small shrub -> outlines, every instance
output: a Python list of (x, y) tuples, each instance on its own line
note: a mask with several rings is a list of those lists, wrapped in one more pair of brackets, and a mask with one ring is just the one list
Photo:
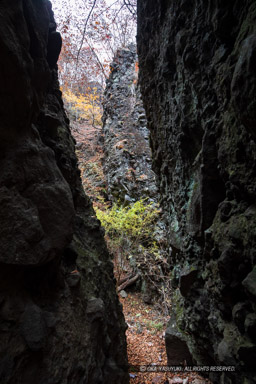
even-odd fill
[(169, 276), (165, 274), (164, 270), (169, 268), (164, 268), (167, 264), (166, 254), (158, 240), (156, 234), (156, 224), (159, 219), (160, 210), (158, 204), (148, 201), (148, 199), (142, 199), (128, 206), (124, 206), (115, 204), (111, 207), (107, 206), (99, 208), (95, 205), (96, 214), (102, 225), (105, 229), (105, 236), (109, 249), (114, 257), (115, 274), (118, 282), (123, 272), (132, 268), (137, 271), (139, 270), (144, 280), (146, 280), (153, 291), (159, 296), (164, 308), (164, 312), (168, 314), (170, 305), (168, 294), (170, 290), (170, 280)]
[(103, 209), (95, 208), (97, 217), (100, 221), (106, 232), (106, 238), (109, 247), (112, 253), (117, 256), (118, 262), (120, 268), (125, 265), (128, 259), (132, 265), (135, 257), (135, 264), (138, 266), (138, 260), (136, 256), (145, 249), (157, 251), (157, 246), (153, 235), (154, 229), (154, 225), (158, 217), (159, 211), (158, 205), (149, 202), (145, 199), (141, 199), (130, 206), (124, 206), (116, 204), (109, 208)]

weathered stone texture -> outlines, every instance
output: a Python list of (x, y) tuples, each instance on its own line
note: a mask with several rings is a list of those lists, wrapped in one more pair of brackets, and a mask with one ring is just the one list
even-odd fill
[[(155, 204), (159, 202), (160, 196), (156, 184), (156, 178), (152, 168), (152, 159), (145, 113), (141, 96), (140, 88), (137, 83), (138, 77), (138, 60), (135, 44), (130, 44), (129, 48), (124, 48), (117, 51), (111, 64), (111, 72), (107, 82), (104, 94), (103, 111), (103, 126), (104, 172), (107, 182), (108, 197), (110, 201), (119, 204), (128, 205), (142, 199)], [(166, 266), (158, 259), (158, 265), (155, 261), (156, 256), (152, 252), (142, 253), (139, 246), (134, 254), (134, 259), (130, 261), (131, 267), (139, 272), (144, 302), (151, 303), (158, 298), (162, 301), (163, 281), (169, 278), (164, 275)], [(155, 225), (154, 232), (155, 241), (161, 243), (162, 249), (161, 257), (166, 256), (165, 250), (166, 240), (165, 226), (160, 215)], [(129, 249), (129, 239), (127, 246)]]
[(106, 84), (103, 106), (104, 110), (103, 117), (104, 161), (104, 172), (107, 179), (108, 193), (111, 200), (129, 203), (147, 197), (156, 198), (157, 191), (154, 172), (152, 170), (151, 150), (149, 144), (149, 133), (146, 126), (146, 117), (141, 98), (140, 90), (137, 84), (138, 66), (136, 71), (137, 59), (136, 46), (131, 44), (129, 48), (125, 48), (118, 50), (111, 64), (111, 72)]
[(153, 167), (159, 178), (159, 185), (163, 198), (163, 205), (169, 225), (169, 239), (173, 249), (172, 253), (174, 297), (177, 325), (185, 336), (194, 359), (201, 364), (232, 364), (236, 366), (237, 373), (211, 375), (215, 382), (255, 383), (256, 340), (255, 335), (255, 266), (256, 218), (255, 198), (256, 176), (256, 147), (255, 143), (256, 111), (256, 4), (254, 0), (216, 2), (195, 0), (169, 1), (154, 1), (138, 0), (138, 49), (140, 72), (140, 84), (150, 131), (153, 155)]
[(89, 199), (84, 195), (74, 150), (75, 144), (71, 136), (58, 85), (56, 63), (61, 48), (61, 37), (57, 32), (49, 1), (20, 0), (13, 2), (3, 0), (0, 4), (0, 114), (0, 264), (0, 383), (27, 384), (36, 382), (40, 384), (115, 383), (127, 383), (126, 362), (125, 324), (115, 290), (111, 261), (105, 246), (99, 223), (95, 216)]

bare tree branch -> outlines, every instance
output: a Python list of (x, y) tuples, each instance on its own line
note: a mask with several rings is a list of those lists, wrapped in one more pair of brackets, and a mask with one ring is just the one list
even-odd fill
[[(124, 2), (124, 4), (132, 15), (134, 16), (132, 17), (136, 17), (136, 5), (131, 4), (130, 0), (123, 0)], [(134, 7), (135, 9), (135, 10), (133, 9)]]
[(139, 274), (136, 274), (136, 275), (122, 284), (118, 287), (117, 291), (119, 292), (127, 287), (131, 285), (137, 281), (139, 277)]
[(95, 6), (97, 1), (98, 0), (94, 0), (94, 1), (91, 8), (87, 18), (85, 22), (84, 28), (83, 31), (82, 38), (79, 49), (78, 50), (76, 61), (76, 68), (77, 68), (79, 57), (83, 44), (85, 37), (86, 30), (88, 22)]
[(98, 16), (101, 16), (103, 14), (117, 3), (120, 1), (118, 0), (116, 0), (116, 1), (106, 8), (99, 13)]
[(85, 40), (94, 56), (95, 56), (97, 63), (98, 63), (105, 78), (106, 80), (107, 76), (106, 73), (102, 64), (96, 52), (95, 51), (95, 50), (91, 45), (86, 37), (84, 37)]
[(125, 8), (125, 4), (123, 4), (117, 11), (113, 19), (113, 24), (115, 22), (118, 15), (120, 13), (123, 8), (124, 6)]

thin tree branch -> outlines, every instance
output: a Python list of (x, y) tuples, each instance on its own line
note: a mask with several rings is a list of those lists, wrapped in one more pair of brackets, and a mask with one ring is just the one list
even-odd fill
[(133, 277), (133, 273), (130, 273), (130, 274), (123, 278), (118, 281), (118, 286), (119, 286), (125, 282)]
[(123, 7), (124, 9), (125, 5), (124, 3), (117, 11), (115, 15), (114, 16), (113, 21), (112, 19), (113, 24), (115, 22), (118, 15), (120, 13)]
[(94, 49), (89, 42), (88, 39), (87, 40), (85, 36), (84, 38), (89, 47), (91, 51), (94, 55), (100, 67), (105, 78), (107, 78), (107, 76), (103, 66), (97, 54)]
[(131, 4), (130, 1), (131, 0), (123, 0), (124, 2), (124, 4), (132, 15), (134, 16), (132, 17), (136, 17), (136, 11), (135, 11), (131, 8), (135, 8), (136, 6)]
[(99, 13), (98, 16), (100, 16), (108, 10), (117, 3), (120, 1), (118, 0), (116, 0), (116, 1), (106, 8)]
[(134, 277), (129, 280), (128, 280), (119, 286), (117, 290), (119, 292), (127, 287), (131, 285), (137, 281), (139, 277), (139, 274), (136, 274)]
[(94, 1), (91, 8), (87, 18), (85, 22), (84, 28), (83, 31), (82, 38), (79, 49), (78, 50), (76, 61), (76, 68), (77, 68), (79, 57), (83, 44), (85, 37), (86, 30), (88, 22), (95, 6), (97, 1), (98, 0), (94, 0)]

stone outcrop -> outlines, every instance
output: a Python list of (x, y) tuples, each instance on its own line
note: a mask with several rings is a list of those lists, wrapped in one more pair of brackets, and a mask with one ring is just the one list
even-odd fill
[(235, 365), (236, 372), (210, 374), (215, 383), (255, 383), (256, 340), (255, 335), (256, 324), (255, 311), (255, 261), (256, 217), (255, 193), (256, 179), (256, 147), (255, 143), (256, 109), (256, 2), (252, 0), (217, 2), (195, 0), (169, 1), (154, 1), (138, 0), (138, 49), (140, 72), (140, 84), (150, 131), (153, 156), (153, 169), (157, 173), (169, 230), (169, 240), (172, 247), (173, 297), (177, 326), (185, 338), (194, 359), (198, 364)]
[[(144, 199), (155, 204), (159, 202), (160, 197), (156, 185), (156, 178), (152, 168), (152, 159), (145, 113), (141, 96), (140, 88), (137, 83), (138, 77), (138, 59), (135, 45), (131, 44), (128, 48), (123, 48), (117, 51), (111, 64), (111, 72), (106, 84), (103, 105), (103, 132), (102, 136), (104, 155), (104, 173), (106, 178), (108, 197), (110, 201), (127, 205), (139, 200)], [(162, 295), (164, 282), (169, 280), (165, 273), (165, 264), (161, 261), (166, 255), (164, 248), (166, 244), (165, 228), (161, 215), (155, 224), (154, 237), (156, 242), (162, 246), (161, 256), (156, 263), (156, 256), (150, 252), (143, 253), (138, 246), (134, 256), (130, 261), (132, 268), (139, 272), (141, 279), (141, 286), (144, 302), (149, 303), (158, 299), (163, 301)], [(126, 247), (129, 247), (129, 241)]]
[(129, 47), (118, 50), (111, 64), (111, 72), (106, 84), (103, 106), (104, 110), (103, 117), (104, 159), (104, 172), (106, 176), (109, 196), (111, 200), (129, 203), (146, 197), (155, 198), (157, 193), (155, 176), (152, 170), (151, 152), (149, 144), (149, 133), (146, 126), (146, 118), (139, 87), (137, 85), (137, 78), (138, 72), (136, 46), (131, 44)]
[(85, 195), (82, 188), (75, 152), (75, 143), (70, 133), (68, 120), (64, 112), (57, 76), (56, 63), (61, 48), (61, 38), (56, 29), (50, 2), (46, 1), (19, 0), (14, 2), (3, 0), (0, 5), (0, 99), (0, 148), (0, 199), (1, 203), (0, 222), (0, 383), (28, 384), (36, 382), (40, 384), (69, 383), (127, 383), (129, 379), (126, 370), (127, 359), (126, 355), (125, 324), (115, 290), (111, 261), (104, 243), (99, 223), (95, 217), (90, 200)]

